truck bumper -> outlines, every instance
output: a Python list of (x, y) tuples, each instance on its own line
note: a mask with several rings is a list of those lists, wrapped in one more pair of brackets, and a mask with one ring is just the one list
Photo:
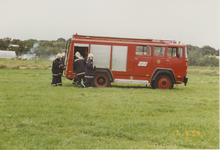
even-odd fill
[(188, 81), (188, 77), (185, 76), (183, 82), (185, 83), (185, 87)]

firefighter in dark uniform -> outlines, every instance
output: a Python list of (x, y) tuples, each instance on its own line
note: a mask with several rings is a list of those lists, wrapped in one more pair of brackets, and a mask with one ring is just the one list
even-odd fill
[(62, 68), (60, 62), (61, 57), (62, 59), (62, 54), (60, 53), (59, 52), (56, 56), (55, 60), (53, 61), (52, 68), (53, 77), (51, 85), (54, 86), (58, 86), (56, 85), (62, 86), (62, 82), (61, 77)]
[(85, 76), (86, 81), (79, 86), (82, 88), (83, 88), (87, 86), (88, 83), (89, 85), (89, 87), (93, 87), (93, 81), (94, 73), (94, 69), (96, 69), (96, 66), (93, 66), (93, 55), (91, 52), (88, 56), (88, 60), (86, 61)]
[(81, 79), (82, 77), (84, 82), (85, 81), (84, 76), (85, 76), (85, 72), (86, 62), (84, 58), (83, 58), (79, 52), (77, 52), (76, 51), (75, 56), (78, 58), (74, 60), (74, 68), (76, 69), (77, 79), (77, 83), (79, 87), (81, 83)]
[(63, 74), (63, 70), (65, 70), (66, 69), (64, 65), (65, 53), (62, 53), (62, 58), (60, 60), (60, 65), (62, 68), (61, 77)]

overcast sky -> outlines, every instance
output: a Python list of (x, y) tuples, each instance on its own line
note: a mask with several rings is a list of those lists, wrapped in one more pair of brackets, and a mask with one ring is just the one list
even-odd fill
[(76, 33), (83, 35), (104, 36), (139, 38), (172, 39), (174, 39), (183, 43), (201, 47), (205, 45), (209, 45), (217, 49), (220, 49), (220, 27), (219, 19), (220, 13), (219, 9), (220, 7), (219, 0), (0, 0), (0, 11), (1, 15), (0, 22), (0, 38), (9, 37), (13, 39), (18, 39), (25, 40), (29, 39), (46, 40), (56, 40), (61, 37), (67, 39)]

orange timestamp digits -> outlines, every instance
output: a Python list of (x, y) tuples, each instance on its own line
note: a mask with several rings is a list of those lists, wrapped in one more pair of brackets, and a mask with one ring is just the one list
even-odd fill
[(200, 131), (190, 130), (191, 131), (186, 130), (186, 132), (185, 130), (186, 136), (191, 136), (189, 135), (193, 136), (197, 135), (200, 136)]

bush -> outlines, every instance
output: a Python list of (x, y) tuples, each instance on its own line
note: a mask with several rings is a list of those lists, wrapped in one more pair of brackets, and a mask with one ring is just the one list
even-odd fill
[(189, 65), (192, 66), (200, 66), (200, 64), (202, 57), (201, 53), (198, 52), (200, 51), (191, 51), (188, 56), (189, 61)]
[(189, 66), (208, 66), (215, 67), (219, 66), (219, 59), (214, 56), (202, 56), (202, 54), (198, 51), (190, 51), (188, 55), (189, 62)]
[(214, 56), (207, 56), (203, 57), (203, 58), (201, 62), (201, 66), (208, 66), (215, 67), (219, 66), (219, 59)]

